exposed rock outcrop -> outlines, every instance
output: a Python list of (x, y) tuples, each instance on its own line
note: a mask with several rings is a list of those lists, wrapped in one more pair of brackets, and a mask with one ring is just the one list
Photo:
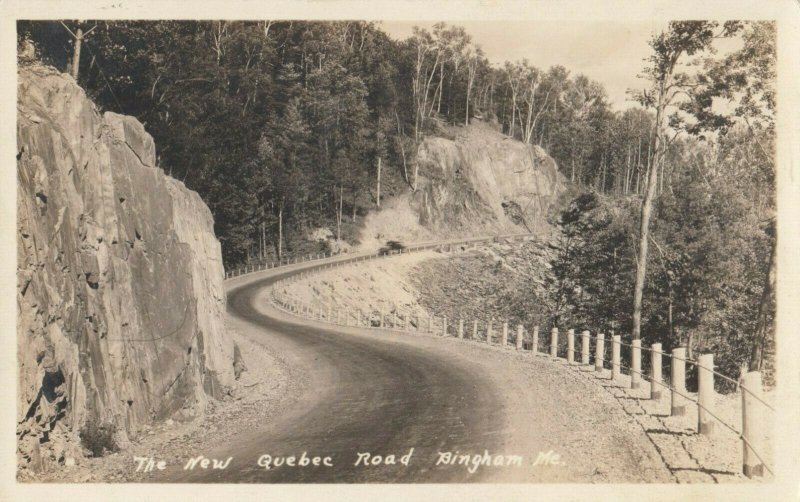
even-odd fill
[(214, 237), (212, 215), (197, 194), (156, 167), (154, 141), (135, 118), (108, 112), (101, 114), (71, 77), (44, 66), (23, 67), (18, 76), (17, 294), (18, 306), (18, 436), (21, 468), (38, 470), (82, 456), (78, 437), (100, 427), (114, 432), (114, 441), (122, 445), (155, 421), (172, 418), (189, 418), (201, 412), (209, 396), (221, 396), (234, 379), (233, 343), (224, 331), (224, 275), (219, 242)]
[(568, 182), (558, 171), (555, 161), (540, 147), (523, 143), (498, 132), (493, 126), (476, 119), (467, 127), (458, 129), (454, 139), (433, 136), (423, 140), (419, 146), (416, 159), (418, 167), (417, 189), (409, 196), (404, 196), (388, 203), (384, 209), (370, 215), (365, 223), (362, 242), (365, 246), (375, 246), (382, 240), (394, 238), (407, 240), (519, 232), (537, 232), (548, 227), (547, 218), (562, 193), (566, 191)]

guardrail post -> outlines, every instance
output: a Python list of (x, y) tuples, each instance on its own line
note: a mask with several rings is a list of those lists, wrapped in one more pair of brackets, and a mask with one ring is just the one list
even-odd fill
[(558, 328), (554, 327), (551, 331), (550, 350), (550, 357), (557, 357), (558, 341)]
[(603, 371), (604, 345), (604, 333), (598, 333), (597, 335), (595, 351), (595, 371), (599, 372)]
[(332, 311), (332, 307), (329, 305), (327, 311), (326, 321), (331, 322)]
[(447, 336), (448, 334), (448, 321), (446, 316), (442, 316), (442, 336)]
[(671, 371), (672, 398), (671, 411), (671, 416), (681, 416), (685, 415), (686, 409), (686, 405), (685, 398), (680, 394), (685, 394), (685, 367), (686, 347), (677, 347), (672, 350)]
[(478, 322), (479, 321), (475, 320), (473, 322), (473, 328), (472, 339), (474, 340), (478, 340)]
[(345, 308), (344, 315), (344, 324), (345, 326), (349, 326), (350, 322), (349, 308)]
[(515, 345), (516, 350), (522, 350), (523, 346), (523, 336), (524, 334), (523, 327), (520, 323), (517, 328), (517, 334), (516, 338)]
[(713, 354), (703, 354), (698, 357), (698, 433), (705, 435), (713, 435), (715, 423), (712, 415), (714, 412), (714, 359)]
[(763, 436), (764, 424), (762, 423), (763, 415), (758, 399), (762, 398), (763, 391), (761, 377), (761, 373), (757, 371), (744, 373), (741, 380), (742, 392), (742, 428), (743, 450), (743, 473), (749, 478), (764, 476), (764, 463), (758, 458), (758, 454), (763, 455), (765, 450)]
[(432, 333), (432, 319), (430, 315), (428, 315), (427, 318), (427, 333)]
[(651, 385), (650, 398), (653, 400), (660, 400), (662, 396), (663, 385), (662, 380), (662, 343), (655, 343), (651, 345), (651, 372), (650, 377)]
[(532, 355), (537, 355), (538, 353), (539, 335), (539, 327), (540, 326), (536, 325), (533, 330), (532, 341)]
[(395, 309), (392, 314), (392, 328), (395, 329), (397, 325), (397, 312)]
[(501, 346), (504, 347), (507, 345), (508, 339), (508, 323), (504, 321), (502, 331)]
[(384, 321), (385, 313), (383, 308), (381, 308), (380, 311), (380, 315), (379, 326), (380, 328), (384, 328), (385, 326)]
[(463, 340), (464, 336), (464, 321), (463, 319), (459, 319), (458, 332), (458, 338)]
[(588, 330), (584, 330), (581, 335), (582, 339), (581, 342), (581, 365), (589, 365), (590, 337), (590, 333)]
[(574, 364), (574, 329), (568, 329), (567, 336), (567, 360), (569, 364)]
[(621, 335), (612, 335), (612, 380), (615, 380), (620, 377), (620, 349)]
[(487, 333), (486, 331), (487, 344), (491, 344), (492, 342), (492, 328), (493, 320), (492, 322), (491, 320), (487, 322)]
[(640, 388), (642, 380), (641, 376), (641, 339), (632, 340), (631, 365), (631, 378), (630, 382), (632, 390)]

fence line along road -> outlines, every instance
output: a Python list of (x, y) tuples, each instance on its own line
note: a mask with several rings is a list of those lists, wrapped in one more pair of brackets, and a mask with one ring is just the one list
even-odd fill
[[(601, 372), (609, 365), (612, 380), (620, 379), (623, 369), (629, 373), (631, 389), (640, 388), (646, 380), (650, 385), (650, 400), (660, 401), (663, 397), (662, 390), (666, 390), (670, 398), (670, 416), (685, 415), (687, 405), (698, 406), (697, 433), (708, 436), (716, 434), (716, 423), (736, 434), (743, 443), (742, 473), (751, 478), (764, 476), (764, 471), (774, 473), (764, 457), (763, 433), (767, 425), (762, 410), (774, 411), (774, 407), (763, 399), (762, 374), (757, 371), (748, 372), (738, 380), (715, 371), (713, 354), (703, 354), (696, 361), (686, 358), (686, 347), (674, 347), (671, 353), (664, 352), (660, 343), (654, 343), (650, 348), (641, 346), (641, 340), (633, 340), (629, 345), (612, 332), (609, 340), (611, 357), (607, 357), (608, 348), (605, 333), (595, 332), (594, 337), (589, 330), (582, 331), (580, 349), (575, 348), (575, 329), (568, 329), (564, 358), (559, 355), (559, 327), (552, 327), (547, 355), (554, 359), (565, 359), (568, 365), (574, 367), (594, 365), (595, 371)], [(495, 319), (473, 320), (471, 333), (464, 330), (466, 319), (449, 320), (446, 316), (433, 315), (422, 318), (417, 314), (399, 312), (395, 308), (389, 317), (384, 310), (364, 312), (360, 309), (317, 307), (278, 291), (314, 272), (359, 262), (432, 249), (452, 251), (454, 247), (477, 246), (484, 243), (531, 238), (534, 234), (512, 234), (499, 236), (417, 243), (400, 250), (392, 250), (382, 253), (338, 254), (312, 254), (285, 258), (279, 261), (254, 263), (226, 273), (228, 279), (276, 268), (311, 262), (321, 263), (275, 282), (272, 291), (272, 300), (277, 307), (290, 314), (320, 322), (371, 329), (422, 333), (465, 340), (481, 341), (479, 326), (485, 326), (483, 341), (493, 346), (497, 337), (494, 331)], [(714, 408), (714, 383), (716, 378), (736, 384), (742, 392), (741, 416), (743, 425), (740, 430), (720, 418)], [(524, 326), (518, 324), (510, 344), (508, 321), (498, 323), (501, 328), (499, 345), (504, 348), (530, 352), (534, 355), (546, 355), (539, 351), (540, 326), (534, 326), (530, 336)], [(686, 365), (696, 369), (698, 386), (697, 399), (692, 398), (686, 389)], [(642, 350), (650, 353), (650, 371), (646, 375), (642, 370)], [(630, 365), (622, 364), (621, 347), (629, 348)], [(663, 373), (663, 357), (669, 362), (669, 379)], [(591, 350), (592, 338), (595, 346), (593, 361)], [(335, 261), (321, 261), (329, 258), (339, 258)]]

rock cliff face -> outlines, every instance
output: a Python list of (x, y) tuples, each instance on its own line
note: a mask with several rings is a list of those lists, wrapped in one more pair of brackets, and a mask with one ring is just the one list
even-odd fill
[(201, 412), (209, 396), (220, 396), (233, 379), (233, 343), (224, 330), (224, 276), (219, 243), (214, 236), (212, 215), (198, 196), (156, 167), (154, 141), (135, 118), (107, 112), (102, 115), (70, 77), (45, 67), (28, 67), (18, 73), (17, 295), (18, 305), (18, 436), (21, 468), (40, 470), (86, 453), (78, 439), (111, 429), (116, 443), (122, 445), (152, 423), (170, 417), (187, 419)]
[(427, 180), (415, 196), (415, 202), (419, 205), (421, 222), (426, 226), (441, 229), (472, 229), (477, 226), (502, 231), (532, 231), (545, 222), (550, 207), (565, 188), (565, 179), (558, 171), (555, 163), (540, 147), (528, 145), (503, 135), (488, 125), (476, 120), (453, 140), (438, 137), (428, 138), (420, 145), (417, 158), (420, 171)]
[(412, 240), (447, 237), (519, 232), (537, 232), (547, 227), (547, 216), (569, 184), (558, 171), (554, 160), (539, 147), (525, 144), (502, 134), (488, 124), (475, 120), (468, 127), (459, 129), (454, 139), (439, 137), (427, 137), (420, 145), (417, 153), (418, 175), (417, 190), (386, 205), (384, 209), (368, 216), (361, 241), (366, 247), (374, 246), (383, 240), (392, 238)]

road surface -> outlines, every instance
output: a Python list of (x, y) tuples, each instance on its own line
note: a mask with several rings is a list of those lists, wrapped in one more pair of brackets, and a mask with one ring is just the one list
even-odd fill
[[(468, 342), (423, 335), (379, 332), (351, 327), (335, 327), (292, 317), (273, 308), (267, 298), (268, 286), (291, 271), (260, 279), (242, 278), (240, 287), (234, 283), (228, 293), (228, 314), (255, 340), (284, 355), (308, 377), (303, 394), (275, 420), (256, 430), (242, 431), (237, 440), (204, 455), (223, 461), (233, 457), (225, 469), (173, 467), (161, 473), (159, 481), (182, 482), (315, 483), (422, 483), (514, 481), (669, 481), (669, 475), (645, 435), (626, 420), (620, 409), (602, 390), (576, 377), (557, 362)], [(294, 466), (285, 465), (292, 456)], [(371, 455), (366, 466), (364, 453)]]

